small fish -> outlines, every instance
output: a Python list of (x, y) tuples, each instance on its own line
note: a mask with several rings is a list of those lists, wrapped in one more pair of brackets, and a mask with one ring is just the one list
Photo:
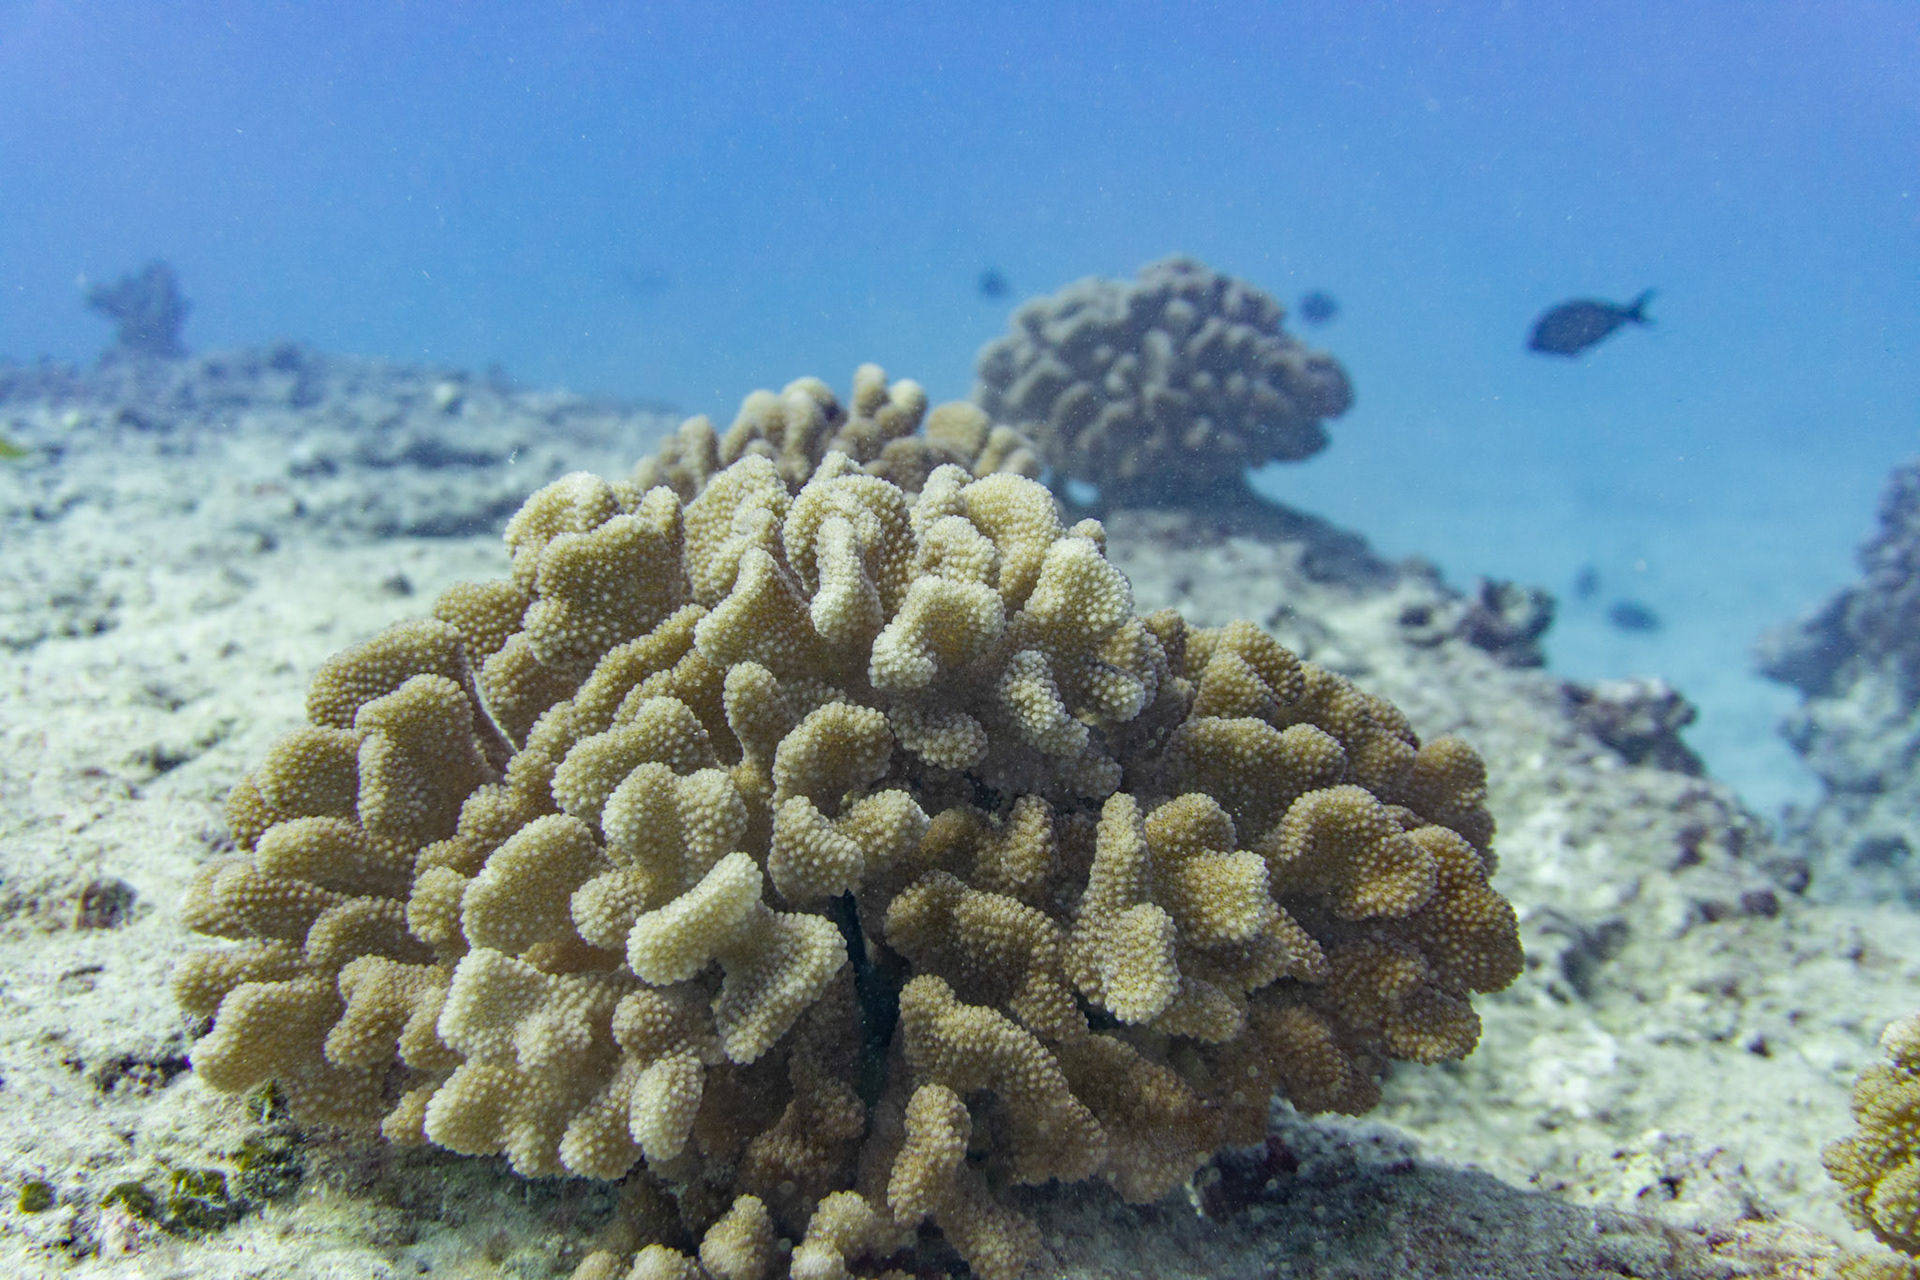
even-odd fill
[(28, 456), (29, 450), (13, 443), (3, 437), (0, 437), (0, 460), (14, 460)]
[(1528, 348), (1535, 352), (1573, 357), (1606, 338), (1628, 322), (1644, 325), (1651, 323), (1643, 310), (1655, 293), (1650, 288), (1625, 307), (1599, 300), (1583, 299), (1566, 302), (1553, 307), (1537, 320), (1529, 337)]
[(1592, 564), (1581, 566), (1574, 579), (1573, 588), (1576, 598), (1582, 600), (1590, 600), (1599, 593), (1601, 582), (1598, 570)]
[(1010, 284), (1004, 274), (996, 268), (990, 267), (980, 272), (977, 278), (976, 286), (982, 297), (992, 300), (998, 300), (1006, 297), (1010, 292)]
[(636, 299), (650, 298), (665, 292), (671, 285), (670, 277), (662, 270), (652, 267), (615, 267), (615, 276), (625, 293)]
[(1310, 325), (1323, 325), (1336, 317), (1339, 312), (1339, 303), (1331, 295), (1321, 290), (1312, 290), (1301, 297), (1298, 308), (1301, 318)]
[(1624, 598), (1612, 604), (1607, 613), (1608, 622), (1617, 629), (1628, 632), (1649, 633), (1657, 631), (1661, 628), (1661, 619), (1653, 609), (1641, 602)]

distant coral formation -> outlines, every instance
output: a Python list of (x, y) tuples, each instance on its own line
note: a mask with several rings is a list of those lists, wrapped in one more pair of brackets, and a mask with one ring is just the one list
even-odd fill
[(1680, 732), (1697, 718), (1697, 709), (1676, 689), (1659, 677), (1631, 677), (1588, 684), (1564, 680), (1560, 687), (1562, 703), (1573, 722), (1589, 732), (1631, 764), (1644, 764), (1694, 776), (1705, 775), (1704, 763), (1683, 740)]
[(1829, 1145), (1823, 1155), (1828, 1170), (1844, 1191), (1849, 1217), (1888, 1245), (1907, 1254), (1920, 1256), (1920, 1014), (1890, 1024), (1881, 1040), (1888, 1060), (1865, 1068), (1856, 1084), (1851, 1105), (1858, 1129), (1854, 1135)]
[(1920, 903), (1920, 707), (1920, 461), (1910, 461), (1892, 472), (1880, 501), (1878, 528), (1858, 553), (1863, 579), (1840, 591), (1808, 617), (1764, 636), (1758, 650), (1763, 673), (1801, 689), (1805, 701), (1782, 726), (1786, 737), (1825, 784), (1825, 798), (1794, 822), (1814, 859), (1814, 892), (1825, 897), (1903, 898)]
[(235, 1092), (274, 1082), (297, 1116), (460, 1152), (505, 1155), (522, 1174), (624, 1179), (620, 1221), (576, 1276), (831, 1277), (875, 1273), (931, 1225), (987, 1280), (1017, 1276), (1043, 1247), (1010, 1188), (1100, 1178), (1133, 1202), (1161, 1197), (1226, 1145), (1262, 1141), (1274, 1094), (1307, 1111), (1369, 1109), (1386, 1059), (1459, 1059), (1480, 1034), (1469, 995), (1506, 986), (1522, 964), (1513, 909), (1495, 891), (1482, 761), (1456, 737), (1420, 743), (1398, 709), (1290, 653), (1249, 622), (1197, 631), (1171, 610), (1140, 616), (1094, 520), (1063, 528), (1050, 493), (1023, 474), (1018, 441), (867, 366), (847, 407), (813, 379), (753, 398), (723, 436), (698, 419), (626, 484), (573, 474), (535, 493), (507, 526), (510, 577), (451, 588), (433, 612), (335, 656), (312, 681), (307, 719), (233, 789), (228, 810), (239, 855), (208, 866), (187, 897), (190, 925), (233, 943), (188, 957), (174, 983), (181, 1006), (212, 1021), (192, 1060), (208, 1085)]
[(117, 327), (113, 351), (129, 355), (175, 359), (187, 353), (181, 336), (190, 305), (182, 295), (173, 269), (166, 262), (154, 261), (137, 274), (125, 275), (111, 284), (90, 286), (85, 295), (87, 306), (113, 320)]
[(1284, 309), (1274, 298), (1245, 282), (1215, 272), (1193, 258), (1173, 257), (1142, 268), (1134, 282), (1091, 277), (1024, 305), (1012, 316), (1011, 332), (987, 345), (979, 354), (974, 398), (994, 420), (1011, 423), (1038, 442), (1045, 461), (1057, 476), (1094, 484), (1107, 504), (1192, 505), (1246, 497), (1246, 468), (1310, 457), (1328, 444), (1322, 420), (1345, 412), (1353, 397), (1345, 372), (1328, 354), (1309, 350), (1282, 330)]

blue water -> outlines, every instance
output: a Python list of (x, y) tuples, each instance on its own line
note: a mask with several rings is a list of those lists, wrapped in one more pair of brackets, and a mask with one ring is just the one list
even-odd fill
[[(1751, 636), (1847, 578), (1883, 473), (1915, 448), (1920, 406), (1920, 9), (1910, 4), (672, 5), (133, 4), (0, 2), (0, 354), (88, 359), (107, 337), (75, 286), (165, 256), (196, 305), (186, 335), (199, 348), (294, 336), (321, 347), (476, 367), (498, 361), (520, 381), (653, 397), (724, 416), (746, 390), (815, 372), (838, 384), (865, 358), (923, 380), (938, 398), (967, 392), (973, 355), (1018, 297), (1187, 251), (1290, 300), (1317, 286), (1341, 300), (1340, 318), (1311, 336), (1346, 363), (1360, 397), (1322, 458), (1262, 477), (1272, 492), (1363, 531), (1391, 554), (1424, 553), (1461, 581), (1486, 572), (1566, 590), (1582, 563), (1600, 570), (1603, 597), (1566, 606), (1550, 645), (1558, 668), (1580, 676), (1667, 673), (1706, 708), (1694, 740), (1760, 804), (1805, 792), (1765, 725), (1790, 699), (1743, 676)], [(1527, 355), (1521, 344), (1537, 311), (1569, 294), (1626, 298), (1654, 285), (1656, 328), (1625, 332), (1574, 364)], [(1667, 621), (1659, 633), (1625, 635), (1600, 620), (1616, 596), (1644, 601)], [(1015, 297), (985, 300), (974, 284), (988, 266), (1006, 274)]]

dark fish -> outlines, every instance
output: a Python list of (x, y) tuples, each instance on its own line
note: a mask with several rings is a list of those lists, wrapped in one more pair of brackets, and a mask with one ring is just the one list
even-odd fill
[(1623, 631), (1645, 633), (1658, 631), (1661, 626), (1661, 620), (1655, 611), (1648, 606), (1638, 601), (1628, 599), (1615, 602), (1608, 610), (1607, 619), (1615, 628)]
[(1329, 294), (1320, 290), (1312, 290), (1301, 297), (1298, 308), (1301, 318), (1307, 323), (1313, 325), (1322, 325), (1333, 319), (1339, 313), (1339, 303)]
[(1649, 288), (1626, 307), (1603, 301), (1583, 299), (1566, 302), (1554, 307), (1539, 318), (1532, 329), (1528, 347), (1535, 352), (1573, 357), (1603, 340), (1626, 323), (1651, 324), (1643, 310), (1655, 292)]
[(639, 299), (651, 298), (665, 292), (672, 282), (665, 272), (656, 267), (616, 267), (615, 275), (623, 290), (629, 297)]
[(1581, 600), (1589, 600), (1598, 594), (1601, 585), (1599, 572), (1592, 564), (1581, 566), (1574, 579), (1574, 595)]
[(990, 267), (980, 272), (977, 278), (976, 286), (981, 296), (991, 300), (999, 300), (1010, 294), (1010, 285), (1005, 275), (996, 268)]

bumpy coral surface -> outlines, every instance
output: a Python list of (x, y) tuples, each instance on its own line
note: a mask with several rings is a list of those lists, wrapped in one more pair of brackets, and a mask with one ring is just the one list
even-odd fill
[(790, 1275), (825, 1278), (888, 1260), (933, 1224), (983, 1277), (1016, 1276), (1043, 1247), (1008, 1188), (1098, 1178), (1139, 1202), (1176, 1188), (1222, 1145), (1262, 1140), (1275, 1093), (1305, 1110), (1365, 1111), (1385, 1059), (1438, 1062), (1468, 1053), (1480, 1029), (1468, 996), (1506, 985), (1521, 965), (1512, 908), (1494, 891), (1482, 762), (1457, 738), (1420, 743), (1396, 708), (1291, 655), (1250, 623), (1195, 631), (1169, 610), (1141, 617), (1094, 521), (1063, 528), (1047, 490), (987, 457), (994, 435), (967, 406), (942, 408), (953, 440), (917, 436), (925, 398), (864, 368), (849, 414), (815, 381), (754, 399), (724, 440), (698, 421), (630, 484), (574, 474), (534, 494), (507, 528), (511, 576), (447, 591), (433, 616), (338, 654), (313, 680), (308, 723), (278, 743), (229, 801), (239, 855), (206, 868), (188, 900), (191, 924), (232, 944), (189, 957), (175, 983), (181, 1005), (213, 1020), (193, 1059), (208, 1084), (236, 1092), (275, 1082), (298, 1116), (470, 1154), (504, 1154), (522, 1174), (626, 1179), (627, 1233), (587, 1259), (579, 1275), (767, 1276), (782, 1265), (775, 1238), (791, 1238)]
[(1920, 1014), (1889, 1025), (1881, 1041), (1888, 1061), (1869, 1066), (1860, 1076), (1853, 1093), (1853, 1113), (1859, 1129), (1854, 1135), (1830, 1145), (1823, 1154), (1827, 1169), (1845, 1192), (1849, 1217), (1893, 1248), (1920, 1257)]
[(980, 352), (974, 398), (996, 421), (1012, 422), (1038, 442), (1046, 462), (1056, 474), (1094, 484), (1108, 502), (1182, 505), (1240, 493), (1246, 467), (1308, 458), (1328, 443), (1322, 420), (1345, 412), (1353, 396), (1344, 371), (1328, 354), (1308, 350), (1282, 330), (1283, 308), (1272, 296), (1189, 258), (1175, 257), (1146, 266), (1133, 282), (1088, 278), (1018, 309), (1008, 332)]
[(881, 368), (870, 364), (856, 370), (850, 412), (819, 379), (799, 379), (777, 394), (763, 390), (749, 394), (730, 429), (718, 434), (704, 415), (687, 420), (656, 456), (641, 462), (632, 479), (640, 489), (667, 484), (683, 499), (692, 499), (718, 471), (751, 453), (770, 458), (789, 487), (801, 487), (828, 452), (842, 453), (869, 473), (883, 477), (911, 492), (917, 492), (935, 467), (956, 463), (978, 476), (1004, 472), (1037, 477), (1043, 468), (1030, 440), (1009, 427), (994, 424), (980, 408), (966, 402), (949, 402), (928, 412), (925, 391), (911, 379), (889, 384)]

